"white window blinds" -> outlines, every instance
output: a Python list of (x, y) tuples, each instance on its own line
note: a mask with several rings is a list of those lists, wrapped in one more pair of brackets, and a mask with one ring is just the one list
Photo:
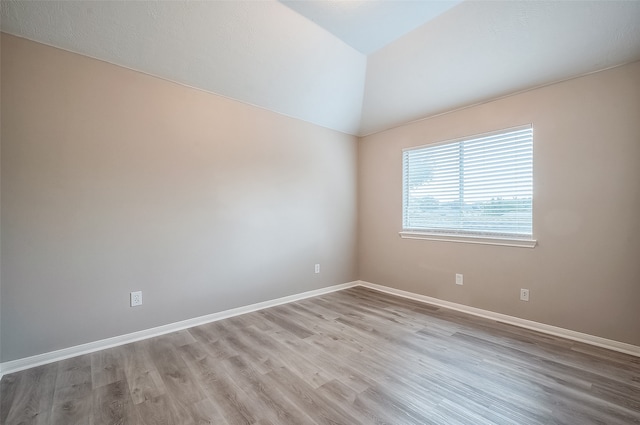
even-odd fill
[(422, 147), (403, 150), (403, 230), (408, 231), (419, 231), (444, 234), (532, 239), (533, 132), (531, 125), (513, 129)]

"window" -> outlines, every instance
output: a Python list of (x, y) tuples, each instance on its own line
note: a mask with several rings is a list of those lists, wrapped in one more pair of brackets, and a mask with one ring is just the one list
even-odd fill
[(403, 237), (535, 247), (532, 230), (533, 136), (532, 125), (410, 149), (403, 150)]

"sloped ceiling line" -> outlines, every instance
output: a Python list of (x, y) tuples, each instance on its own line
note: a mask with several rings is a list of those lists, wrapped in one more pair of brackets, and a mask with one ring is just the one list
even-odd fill
[(348, 134), (363, 135), (381, 131), (410, 121), (523, 90), (640, 59), (640, 1), (434, 1), (269, 1), (135, 2), (105, 1), (2, 1), (0, 10), (2, 31), (226, 96)]

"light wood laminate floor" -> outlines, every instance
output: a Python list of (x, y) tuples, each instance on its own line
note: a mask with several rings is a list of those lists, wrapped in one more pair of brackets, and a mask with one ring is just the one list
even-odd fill
[(482, 319), (357, 287), (244, 315), (8, 375), (1, 381), (0, 424), (223, 424), (297, 425), (309, 424), (640, 424), (640, 359), (594, 347)]

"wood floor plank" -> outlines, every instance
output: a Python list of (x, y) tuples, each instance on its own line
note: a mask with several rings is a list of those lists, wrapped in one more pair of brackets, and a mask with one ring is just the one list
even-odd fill
[(93, 409), (91, 392), (90, 393), (82, 397), (58, 403), (53, 404), (50, 421), (44, 422), (42, 423), (49, 423), (55, 425), (84, 425), (91, 424), (92, 410)]
[(286, 361), (282, 364), (295, 373), (312, 387), (317, 388), (335, 378), (325, 369), (316, 364), (309, 358), (303, 355), (298, 352), (300, 346), (306, 344), (294, 335), (284, 330), (277, 330), (268, 334), (265, 338), (271, 338), (279, 343), (276, 347), (277, 352), (271, 351), (271, 357), (276, 357), (278, 351)]
[(337, 402), (341, 404), (352, 404), (355, 400), (358, 394), (358, 392), (350, 388), (339, 380), (332, 380), (318, 388), (318, 392), (323, 395), (328, 399)]
[(123, 355), (124, 347), (117, 347), (99, 351), (91, 354), (92, 388), (96, 388), (116, 382), (125, 379)]
[(341, 316), (335, 311), (324, 309), (313, 302), (313, 298), (300, 301), (287, 304), (290, 308), (298, 312), (303, 312), (312, 318), (318, 319), (322, 322), (330, 322)]
[(55, 382), (57, 375), (58, 363), (51, 364), (40, 366), (22, 372), (23, 375), (13, 390), (15, 391), (6, 422), (7, 425), (19, 424), (23, 425), (34, 424), (32, 425), (48, 424), (50, 420), (53, 403), (53, 396), (55, 389)]
[(7, 423), (7, 417), (12, 406), (16, 395), (20, 380), (24, 378), (26, 374), (14, 373), (3, 377), (0, 383), (0, 424), (4, 424)]
[(138, 425), (142, 423), (138, 410), (134, 408), (127, 381), (119, 381), (100, 387), (93, 391), (92, 408), (92, 425), (108, 425), (125, 424)]
[(476, 317), (359, 287), (291, 303), (7, 375), (0, 381), (0, 425), (36, 424), (231, 425), (402, 424), (607, 425), (640, 424), (640, 358)]
[(300, 338), (305, 338), (313, 335), (313, 332), (301, 326), (296, 323), (291, 321), (287, 318), (280, 315), (275, 311), (270, 311), (273, 309), (269, 309), (258, 312), (261, 315), (268, 321), (281, 328), (290, 332)]
[(363, 423), (347, 412), (340, 406), (329, 402), (320, 394), (315, 392), (313, 387), (309, 386), (306, 382), (286, 368), (282, 368), (268, 373), (269, 377), (279, 384), (280, 390), (284, 392), (290, 400), (297, 404), (300, 409), (305, 411), (313, 420), (319, 424), (351, 424), (355, 425)]
[(262, 373), (267, 373), (275, 368), (284, 366), (279, 356), (273, 356), (267, 347), (253, 343), (242, 334), (238, 332), (234, 335), (225, 337), (221, 343), (225, 343), (238, 355), (242, 355), (250, 361), (254, 367)]
[(59, 405), (65, 402), (82, 399), (91, 391), (92, 386), (91, 355), (85, 355), (63, 360), (59, 363), (54, 393), (53, 403)]
[(312, 423), (313, 421), (306, 415), (298, 409), (277, 391), (273, 391), (272, 387), (266, 385), (263, 377), (246, 362), (239, 355), (225, 360), (220, 364), (226, 369), (230, 376), (234, 376), (236, 384), (240, 386), (254, 402), (258, 403), (260, 411), (265, 412), (265, 416), (274, 423), (296, 425), (303, 423)]
[(210, 399), (216, 403), (225, 419), (230, 425), (251, 424), (257, 421), (260, 416), (258, 412), (253, 409), (252, 404), (248, 397), (240, 387), (235, 384), (233, 377), (229, 376), (225, 370), (219, 364), (219, 362), (209, 357), (199, 361), (193, 362), (189, 364), (192, 369), (200, 378), (201, 384), (208, 393)]
[(185, 407), (181, 406), (176, 402), (167, 393), (159, 396), (149, 399), (135, 406), (144, 425), (195, 425), (195, 420), (192, 414)]
[(228, 424), (219, 408), (209, 397), (196, 403), (192, 407), (192, 414), (195, 421), (196, 425), (204, 425), (208, 424), (223, 425), (228, 425)]
[(378, 388), (372, 387), (358, 395), (357, 399), (364, 405), (368, 406), (371, 410), (377, 412), (378, 415), (386, 415), (392, 423), (394, 420), (404, 424), (410, 424), (421, 425), (434, 423), (429, 419), (431, 412), (424, 409), (414, 409), (411, 404), (406, 403), (395, 396), (391, 395), (388, 391), (383, 391)]
[[(276, 346), (271, 342), (267, 336), (255, 331), (251, 327), (244, 330), (254, 342), (265, 347), (272, 347), (274, 356), (281, 352), (288, 353), (290, 350), (296, 353), (297, 357), (301, 357), (309, 364), (315, 366), (315, 370), (323, 371), (323, 374), (316, 374), (312, 368), (311, 373), (306, 375), (309, 377), (308, 382), (315, 387), (319, 387), (332, 380), (336, 379), (340, 379), (357, 392), (362, 391), (374, 384), (372, 380), (367, 378), (356, 370), (342, 363), (340, 358), (333, 355), (332, 351), (326, 351), (311, 343), (307, 337), (305, 340), (284, 337), (281, 341), (287, 345), (287, 349)], [(276, 338), (283, 335), (275, 331)], [(274, 336), (274, 332), (269, 332), (268, 336)], [(286, 365), (291, 365), (288, 361)]]
[(158, 371), (152, 368), (151, 370), (145, 371), (137, 371), (127, 376), (127, 381), (132, 399), (134, 404), (139, 404), (147, 400), (157, 397), (166, 393), (166, 388)]
[(171, 393), (172, 399), (183, 406), (187, 407), (208, 397), (198, 383), (198, 378), (190, 370), (173, 343), (171, 339), (156, 338), (147, 345), (148, 352), (151, 359), (161, 378), (167, 393)]

